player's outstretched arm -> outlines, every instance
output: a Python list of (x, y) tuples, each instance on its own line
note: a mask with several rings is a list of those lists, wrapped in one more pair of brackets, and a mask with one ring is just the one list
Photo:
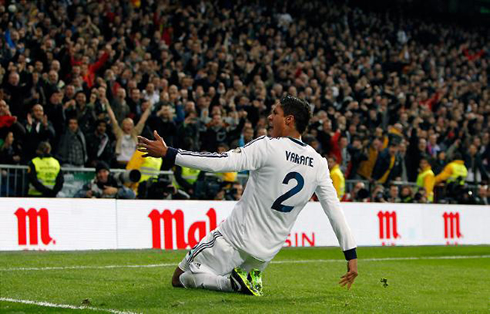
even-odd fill
[(357, 266), (357, 259), (352, 259), (348, 261), (347, 269), (347, 273), (341, 277), (341, 279), (338, 283), (343, 287), (347, 285), (347, 289), (350, 289), (355, 280), (355, 279), (358, 275)]
[(137, 149), (141, 152), (145, 153), (144, 157), (155, 157), (157, 158), (166, 156), (168, 148), (164, 140), (159, 135), (155, 129), (154, 134), (155, 140), (150, 140), (142, 136), (138, 136), (138, 142)]

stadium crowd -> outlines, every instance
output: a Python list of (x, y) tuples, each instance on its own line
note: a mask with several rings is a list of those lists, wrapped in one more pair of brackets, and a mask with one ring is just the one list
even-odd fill
[[(288, 2), (135, 0), (131, 1), (0, 1), (0, 164), (30, 164), (39, 155), (38, 144), (49, 142), (54, 156), (63, 167), (96, 167), (103, 160), (113, 168), (126, 168), (135, 156), (136, 135), (151, 137), (155, 129), (170, 146), (189, 150), (222, 151), (241, 146), (268, 132), (267, 118), (273, 104), (286, 94), (306, 99), (312, 106), (313, 120), (302, 140), (328, 158), (334, 183), (342, 201), (405, 202), (459, 202), (489, 204), (490, 138), (489, 118), (490, 112), (489, 66), (490, 44), (489, 29), (442, 24), (432, 21), (367, 11), (334, 1), (292, 1)], [(177, 175), (173, 185), (195, 198), (238, 199), (243, 188), (240, 184), (228, 184), (228, 189), (217, 188), (212, 194), (199, 192), (197, 186), (207, 176), (182, 168), (173, 170)], [(236, 173), (219, 175), (223, 181), (236, 181)], [(474, 185), (473, 195), (467, 184)]]

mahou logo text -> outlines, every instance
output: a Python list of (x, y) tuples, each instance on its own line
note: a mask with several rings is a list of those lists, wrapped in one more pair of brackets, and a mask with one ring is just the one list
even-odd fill
[(397, 230), (397, 213), (394, 211), (391, 212), (387, 211), (381, 211), (377, 214), (379, 221), (379, 237), (382, 241), (382, 245), (395, 245), (394, 239), (402, 238), (401, 237)]
[[(29, 245), (38, 245), (39, 234), (41, 239), (42, 244), (47, 245), (54, 242), (50, 235), (49, 228), (49, 214), (47, 208), (41, 208), (39, 211), (34, 208), (30, 208), (27, 212), (24, 208), (20, 208), (14, 213), (17, 218), (18, 222), (18, 245), (27, 245), (27, 225), (29, 226), (28, 230), (29, 236)], [(29, 221), (29, 224), (26, 222)]]
[(458, 244), (458, 239), (462, 238), (464, 236), (461, 234), (460, 227), (460, 213), (446, 212), (443, 214), (444, 224), (444, 236), (446, 240), (446, 244), (449, 245), (453, 244), (456, 245)]
[[(162, 233), (164, 238), (164, 249), (168, 250), (175, 249), (185, 249), (189, 247), (194, 247), (206, 234), (208, 232), (215, 229), (217, 225), (215, 209), (210, 208), (207, 213), (209, 228), (206, 228), (206, 221), (198, 221), (193, 223), (189, 228), (187, 232), (187, 241), (186, 238), (184, 223), (184, 214), (182, 210), (176, 210), (174, 213), (167, 209), (161, 212), (155, 209), (151, 211), (148, 217), (151, 219), (152, 231), (152, 248), (157, 249), (162, 249)], [(176, 247), (174, 247), (174, 235), (176, 238)], [(163, 233), (162, 230), (162, 220), (163, 222)], [(175, 224), (175, 233), (173, 227)]]

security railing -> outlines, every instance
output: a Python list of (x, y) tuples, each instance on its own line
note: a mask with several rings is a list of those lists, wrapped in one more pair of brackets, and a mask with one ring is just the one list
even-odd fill
[[(0, 197), (19, 197), (26, 196), (29, 184), (28, 175), (28, 166), (22, 165), (8, 165), (0, 164)], [(69, 198), (74, 196), (77, 191), (81, 189), (83, 185), (94, 179), (95, 173), (95, 168), (62, 167), (64, 182), (63, 187), (58, 196)], [(248, 178), (248, 174), (238, 174), (237, 179), (240, 183), (245, 184)], [(164, 175), (168, 177), (171, 182), (173, 178), (173, 171), (160, 171), (158, 175)], [(125, 169), (112, 168), (111, 173), (116, 174), (125, 172)], [(212, 173), (206, 173), (206, 177), (215, 177), (216, 175)]]
[[(0, 197), (19, 197), (26, 196), (29, 184), (28, 175), (28, 166), (22, 165), (8, 165), (0, 164)], [(95, 175), (95, 168), (61, 167), (64, 174), (64, 185), (58, 196), (69, 198), (74, 196), (77, 191), (81, 189), (83, 185), (87, 183), (93, 179)], [(371, 194), (378, 183), (366, 180), (346, 180), (346, 193), (351, 191), (358, 182), (363, 182), (366, 190)], [(444, 187), (436, 187), (435, 192), (436, 202), (448, 196)], [(402, 181), (392, 181), (391, 183), (400, 186), (398, 187), (409, 186), (414, 192), (418, 189), (415, 183)], [(475, 185), (466, 185), (467, 190), (470, 195), (476, 195), (479, 187)], [(248, 174), (239, 173), (237, 176), (237, 181), (245, 185), (248, 178)], [(159, 174), (167, 176), (171, 181), (173, 178), (173, 171), (160, 171)], [(127, 170), (114, 168), (110, 171), (115, 174), (124, 172)], [(212, 177), (217, 175), (211, 173), (206, 173), (206, 177)]]

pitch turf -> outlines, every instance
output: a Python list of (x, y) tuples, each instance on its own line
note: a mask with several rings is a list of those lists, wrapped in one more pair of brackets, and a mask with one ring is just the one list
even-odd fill
[[(230, 312), (249, 313), (423, 313), (490, 313), (490, 246), (454, 247), (398, 247), (358, 248), (360, 275), (350, 292), (336, 285), (347, 266), (338, 248), (283, 249), (266, 270), (264, 276), (264, 297), (259, 298), (236, 294), (171, 288), (170, 281), (175, 266), (186, 252), (180, 251), (169, 252), (152, 250), (130, 251), (56, 252), (0, 252), (0, 299), (26, 300), (76, 306), (84, 304), (92, 309), (75, 310), (4, 301), (0, 301), (0, 313), (105, 313), (109, 312), (154, 313), (226, 313)], [(150, 267), (118, 267), (123, 265), (154, 265)], [(451, 259), (441, 257), (458, 256), (463, 258)], [(113, 268), (101, 268), (113, 264)], [(413, 257), (422, 259), (407, 259)]]

